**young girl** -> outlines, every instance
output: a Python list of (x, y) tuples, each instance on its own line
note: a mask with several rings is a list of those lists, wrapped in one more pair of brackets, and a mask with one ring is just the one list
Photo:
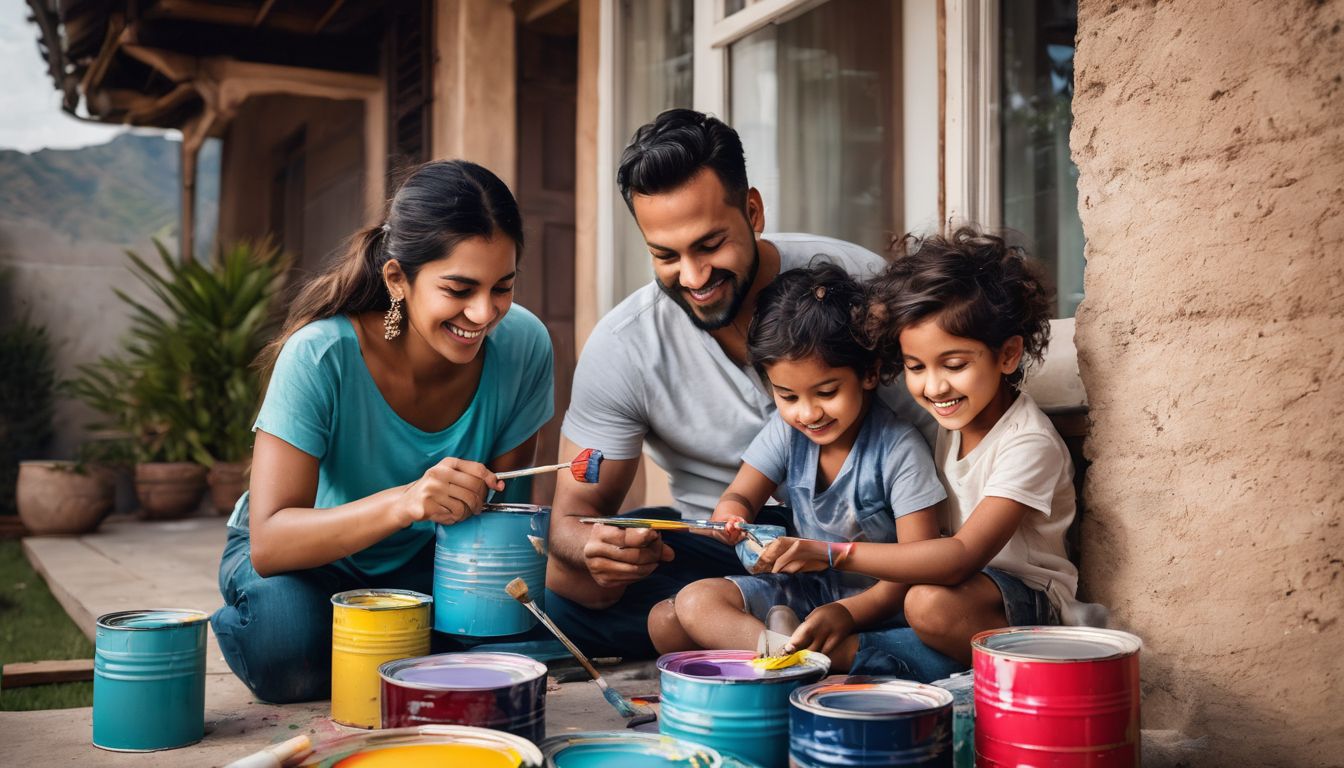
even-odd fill
[(269, 348), (273, 370), (257, 420), (250, 487), (231, 516), (219, 576), (225, 605), (210, 618), (226, 662), (259, 699), (279, 703), (325, 698), (329, 694), (332, 593), (366, 586), (432, 591), (433, 524), (454, 524), (479, 511), (489, 491), (507, 491), (493, 472), (530, 465), (539, 429), (552, 415), (552, 351), (548, 333), (537, 318), (512, 302), (523, 228), (515, 199), (502, 181), (486, 169), (466, 161), (439, 161), (419, 166), (395, 194), (385, 220), (356, 234), (347, 253), (309, 283), (294, 301), (281, 337)]
[(885, 354), (903, 361), (909, 392), (940, 424), (933, 457), (948, 494), (945, 525), (951, 536), (915, 542), (832, 545), (800, 538), (778, 539), (760, 557), (758, 569), (780, 573), (837, 570), (912, 584), (903, 604), (908, 630), (891, 630), (876, 650), (890, 665), (868, 663), (865, 672), (902, 673), (911, 653), (923, 652), (908, 636), (912, 631), (921, 643), (964, 666), (971, 660), (970, 637), (983, 630), (1012, 625), (1053, 624), (1073, 606), (1078, 572), (1066, 556), (1064, 538), (1075, 511), (1070, 454), (1048, 419), (1021, 388), (1026, 359), (1040, 361), (1048, 341), (1051, 304), (1037, 269), (1020, 249), (1007, 246), (1002, 239), (962, 227), (949, 237), (905, 238), (889, 268), (872, 284), (876, 335)]
[[(838, 266), (826, 265), (785, 272), (762, 291), (747, 339), (749, 359), (772, 388), (777, 411), (745, 452), (741, 469), (719, 501), (712, 520), (750, 522), (773, 494), (789, 503), (798, 532), (824, 548), (838, 542), (914, 541), (938, 535), (934, 505), (945, 498), (923, 437), (874, 395), (879, 378), (875, 352), (856, 336), (856, 324), (867, 312), (863, 288)], [(692, 584), (650, 612), (649, 634), (660, 652), (693, 648), (754, 648), (771, 607), (784, 604), (806, 620), (793, 636), (795, 644), (831, 653), (857, 630), (877, 625), (900, 610), (906, 586), (860, 574), (830, 571), (796, 576), (770, 574), (707, 579)], [(735, 529), (727, 538), (741, 538)]]

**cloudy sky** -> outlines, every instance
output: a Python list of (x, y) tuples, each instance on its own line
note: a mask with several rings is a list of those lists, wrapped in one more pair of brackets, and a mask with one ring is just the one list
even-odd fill
[(29, 153), (44, 148), (74, 148), (106, 142), (125, 128), (118, 126), (83, 123), (60, 110), (61, 94), (55, 90), (37, 46), (39, 31), (37, 25), (28, 21), (30, 9), (24, 0), (0, 0), (0, 73), (4, 73), (4, 84), (0, 91), (0, 149), (17, 149)]

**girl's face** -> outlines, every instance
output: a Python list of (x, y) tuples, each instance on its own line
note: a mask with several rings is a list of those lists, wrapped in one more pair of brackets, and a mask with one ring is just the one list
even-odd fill
[(1024, 344), (1020, 336), (1011, 337), (997, 352), (979, 341), (950, 334), (933, 317), (900, 332), (899, 338), (908, 389), (916, 401), (929, 411), (944, 429), (969, 432), (972, 437), (983, 437), (1005, 412), (1013, 400), (1003, 378), (1017, 369)]
[(413, 283), (407, 281), (399, 266), (390, 261), (386, 273), (391, 296), (403, 296), (405, 303), (406, 329), (409, 335), (418, 337), (449, 362), (463, 364), (471, 362), (482, 347), (487, 332), (501, 320), (512, 305), (516, 267), (516, 244), (503, 234), (491, 238), (473, 237), (460, 242), (446, 257), (422, 265)]
[(764, 368), (772, 387), (775, 404), (785, 421), (817, 444), (823, 446), (835, 444), (845, 447), (851, 447), (860, 427), (869, 392), (878, 385), (875, 373), (860, 377), (851, 367), (831, 368), (816, 354), (802, 359), (777, 361)]

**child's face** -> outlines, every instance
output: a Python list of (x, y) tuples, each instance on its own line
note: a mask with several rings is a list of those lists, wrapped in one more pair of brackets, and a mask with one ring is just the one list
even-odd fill
[(876, 375), (861, 377), (851, 367), (831, 368), (816, 354), (803, 359), (778, 361), (765, 367), (766, 373), (773, 389), (773, 396), (778, 410), (787, 423), (819, 445), (825, 446), (838, 442), (851, 445), (858, 431), (866, 402), (866, 392), (876, 388)]
[(901, 331), (899, 338), (908, 389), (916, 401), (930, 412), (942, 427), (949, 430), (971, 430), (983, 435), (995, 424), (1012, 402), (1002, 383), (1004, 376), (1015, 371), (1022, 353), (1022, 337), (1012, 337), (996, 352), (980, 341), (953, 335), (944, 330), (934, 317)]

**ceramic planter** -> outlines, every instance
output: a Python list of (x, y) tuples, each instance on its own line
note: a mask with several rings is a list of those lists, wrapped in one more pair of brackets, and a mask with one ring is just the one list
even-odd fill
[(143, 519), (155, 520), (174, 519), (188, 516), (196, 510), (206, 490), (207, 468), (191, 462), (169, 462), (165, 463), (142, 463), (135, 466), (135, 485)]
[(16, 494), (20, 518), (31, 535), (72, 534), (86, 533), (95, 529), (113, 506), (115, 490), (114, 479), (111, 473), (99, 468), (90, 468), (82, 472), (75, 469), (75, 463), (67, 461), (26, 461), (20, 463)]
[(210, 490), (212, 504), (216, 512), (221, 515), (226, 515), (231, 513), (237, 501), (248, 488), (248, 462), (236, 462), (232, 463), (216, 462), (210, 469), (207, 476)]

